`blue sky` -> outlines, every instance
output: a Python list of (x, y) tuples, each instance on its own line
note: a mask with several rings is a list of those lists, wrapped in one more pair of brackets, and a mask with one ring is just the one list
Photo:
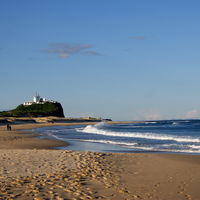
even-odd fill
[(111, 118), (115, 120), (167, 119), (180, 118), (200, 118), (200, 113), (200, 29), (199, 23), (200, 19), (200, 2), (196, 0), (189, 1), (183, 0), (156, 1), (140, 0), (121, 0), (117, 1), (111, 0), (58, 0), (36, 0), (32, 1), (22, 0), (1, 0), (0, 5), (0, 85), (1, 93), (0, 110), (10, 109), (27, 100), (31, 99), (35, 92), (39, 92), (41, 96), (62, 102), (66, 117), (92, 116), (97, 117)]

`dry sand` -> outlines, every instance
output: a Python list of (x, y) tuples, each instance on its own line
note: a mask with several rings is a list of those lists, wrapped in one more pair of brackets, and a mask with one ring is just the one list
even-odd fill
[(200, 200), (200, 156), (185, 155), (153, 154), (98, 153), (84, 152), (79, 152), (60, 150), (48, 150), (54, 146), (61, 146), (66, 144), (53, 140), (39, 139), (33, 138), (34, 134), (28, 135), (18, 130), (51, 125), (49, 124), (35, 124), (33, 125), (19, 125), (13, 126), (14, 130), (10, 132), (5, 131), (5, 127), (0, 127), (0, 199), (22, 199), (26, 200), (33, 199), (37, 200), (46, 199), (55, 199), (59, 200), (66, 199), (86, 199), (129, 200), (139, 199), (166, 200), (187, 200), (191, 199), (196, 200)]

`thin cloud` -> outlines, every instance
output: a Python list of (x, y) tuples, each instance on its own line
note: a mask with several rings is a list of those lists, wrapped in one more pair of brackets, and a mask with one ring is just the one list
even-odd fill
[(51, 45), (50, 43), (48, 48), (43, 50), (45, 52), (49, 54), (53, 54), (57, 55), (61, 58), (69, 58), (71, 56), (78, 54), (82, 55), (93, 56), (100, 55), (99, 53), (94, 50), (92, 50), (93, 46), (89, 44), (79, 44), (61, 43), (52, 43)]
[(86, 51), (82, 52), (82, 55), (91, 56), (93, 56), (102, 55), (97, 52), (92, 50), (89, 51)]
[(145, 40), (147, 38), (144, 36), (132, 36), (128, 38), (131, 38), (129, 39), (141, 40)]
[(157, 113), (148, 113), (150, 114), (145, 114), (145, 117), (144, 115), (145, 120), (157, 120), (161, 119), (161, 115)]
[(188, 111), (185, 115), (185, 118), (190, 119), (194, 119), (199, 117), (199, 112), (196, 110), (190, 110), (192, 111)]

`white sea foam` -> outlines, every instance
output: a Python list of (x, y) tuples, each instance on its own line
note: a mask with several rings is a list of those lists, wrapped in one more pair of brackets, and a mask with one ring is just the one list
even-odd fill
[(123, 146), (133, 146), (137, 145), (137, 143), (129, 142), (131, 143), (125, 142), (121, 142), (109, 140), (91, 140), (93, 139), (84, 140), (86, 139), (82, 140), (82, 139), (78, 141), (81, 141), (89, 142), (100, 143), (111, 144)]
[(157, 151), (159, 150), (153, 147), (149, 147), (139, 146), (132, 146), (129, 148), (133, 149), (137, 149), (145, 151)]
[(177, 122), (173, 122), (172, 125), (179, 125), (179, 123)]
[[(133, 149), (137, 149), (145, 151), (155, 151), (179, 152), (197, 153), (200, 152), (200, 146), (198, 145), (192, 145), (168, 144), (157, 145), (149, 147), (147, 146), (141, 146), (137, 144), (139, 143), (129, 142), (123, 142), (108, 140), (95, 140), (91, 139), (85, 140), (86, 139), (81, 140), (79, 139), (77, 140), (85, 142), (100, 143), (109, 144), (118, 145), (129, 148)], [(171, 149), (170, 147), (175, 147), (178, 149)], [(178, 148), (183, 147), (180, 149)], [(170, 148), (166, 148), (167, 147), (169, 147)]]
[(150, 151), (157, 152), (155, 151), (164, 152), (169, 152), (186, 153), (199, 153), (200, 151), (200, 146), (192, 145), (180, 145), (185, 149), (164, 149), (161, 147), (168, 147), (175, 146), (179, 147), (181, 146), (177, 144), (169, 144), (167, 145), (165, 144), (157, 146), (150, 146), (152, 147), (144, 146), (140, 146), (136, 143), (135, 143), (117, 142), (109, 140), (78, 140), (81, 141), (87, 142), (102, 143), (118, 145), (130, 148), (131, 149), (137, 149), (143, 151)]
[[(191, 142), (195, 143), (200, 142), (200, 138), (187, 137), (181, 136), (180, 137), (171, 135), (161, 134), (152, 133), (148, 132), (144, 133), (136, 132), (118, 132), (102, 129), (100, 128), (96, 125), (89, 125), (84, 128), (77, 128), (76, 131), (86, 133), (103, 135), (108, 136), (120, 137), (137, 138), (147, 139), (158, 140), (170, 140), (180, 142)], [(101, 124), (100, 126), (102, 127), (103, 125)]]
[(99, 128), (109, 126), (106, 122), (100, 122), (96, 124), (95, 123), (94, 127), (98, 127)]
[(200, 151), (200, 145), (189, 145), (187, 146), (193, 149), (199, 149)]
[(157, 122), (145, 122), (145, 124), (155, 124), (159, 122)]
[(158, 152), (158, 151), (161, 152), (169, 152), (184, 153), (200, 153), (200, 149), (163, 149), (151, 147), (144, 147), (140, 146), (142, 147), (132, 147), (133, 149), (137, 149), (145, 151), (149, 151)]
[[(130, 148), (143, 150), (146, 151), (152, 151), (169, 152), (186, 153), (199, 153), (200, 151), (200, 146), (198, 145), (186, 145), (180, 144), (182, 145), (174, 144), (163, 144), (161, 145), (157, 145), (149, 147), (143, 146), (131, 146)], [(172, 148), (169, 147), (175, 147), (176, 147), (176, 149)], [(164, 148), (162, 147), (166, 147), (165, 148)], [(168, 147), (170, 148), (166, 148), (167, 147)]]
[[(144, 146), (134, 142), (124, 142), (108, 140), (83, 139), (73, 139), (71, 140), (76, 140), (86, 142), (100, 143), (118, 145), (131, 149), (142, 151), (147, 151), (158, 152), (156, 151), (163, 152), (167, 152), (186, 153), (200, 153), (200, 145), (196, 144), (175, 144), (177, 143), (169, 144), (164, 144), (149, 146)], [(78, 131), (87, 133), (93, 131), (94, 134), (108, 135), (109, 136), (124, 137), (143, 138), (148, 139), (167, 140), (171, 140), (188, 142), (196, 142), (200, 140), (196, 138), (187, 138), (179, 137), (179, 138), (169, 135), (161, 135), (149, 133), (139, 133), (125, 132), (127, 133), (120, 132), (108, 131), (100, 129), (97, 128), (101, 128), (105, 127), (106, 124), (100, 123), (102, 124), (94, 125), (95, 126), (90, 125), (86, 127), (83, 129), (75, 129)], [(64, 138), (60, 137), (56, 134), (55, 135), (55, 129), (54, 131), (50, 131), (46, 132), (46, 135), (53, 137), (59, 140), (65, 140)]]
[(167, 152), (171, 152), (184, 153), (200, 153), (200, 149), (164, 149), (166, 150), (161, 150), (159, 151)]
[(55, 135), (53, 130), (52, 132), (47, 132), (46, 135), (50, 137), (56, 138), (58, 140), (63, 140), (63, 138), (59, 137), (56, 133)]

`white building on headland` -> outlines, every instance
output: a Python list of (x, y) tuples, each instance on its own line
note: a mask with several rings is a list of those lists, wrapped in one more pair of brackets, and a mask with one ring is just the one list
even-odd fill
[(27, 101), (23, 103), (23, 105), (28, 106), (28, 105), (37, 104), (43, 104), (47, 102), (56, 103), (58, 103), (56, 101), (48, 100), (44, 98), (41, 98), (39, 94), (36, 93), (36, 96), (34, 96), (32, 101)]

